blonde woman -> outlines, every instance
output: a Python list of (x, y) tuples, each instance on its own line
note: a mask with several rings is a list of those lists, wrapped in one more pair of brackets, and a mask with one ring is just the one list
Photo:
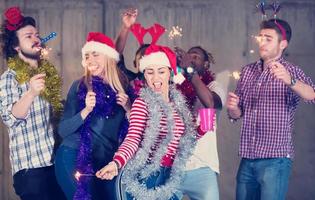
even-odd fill
[(114, 180), (106, 181), (102, 181), (93, 177), (94, 173), (110, 161), (118, 147), (120, 138), (127, 130), (128, 126), (127, 116), (130, 109), (130, 102), (126, 92), (126, 84), (124, 77), (117, 68), (117, 63), (119, 56), (111, 39), (101, 33), (88, 33), (87, 41), (82, 50), (82, 64), (85, 69), (85, 74), (81, 79), (74, 82), (71, 87), (68, 94), (64, 112), (59, 128), (59, 133), (64, 140), (57, 152), (56, 159), (56, 174), (58, 182), (62, 188), (68, 199), (115, 199), (114, 189)]

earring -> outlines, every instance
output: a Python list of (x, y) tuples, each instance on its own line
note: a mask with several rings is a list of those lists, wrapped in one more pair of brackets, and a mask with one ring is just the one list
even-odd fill
[(209, 68), (210, 67), (210, 63), (206, 61), (204, 64), (204, 68)]

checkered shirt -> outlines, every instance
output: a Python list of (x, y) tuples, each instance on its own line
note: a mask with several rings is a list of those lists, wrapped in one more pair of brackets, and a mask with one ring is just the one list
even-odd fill
[(38, 96), (34, 100), (25, 119), (19, 119), (14, 116), (11, 111), (14, 103), (18, 101), (21, 97), (28, 89), (30, 83), (26, 83), (19, 85), (15, 77), (16, 73), (12, 70), (9, 69), (2, 74), (0, 81), (0, 114), (5, 125), (7, 126), (9, 135), (10, 158), (12, 169), (12, 173), (14, 174), (20, 170), (43, 167), (52, 165), (51, 160), (54, 142), (53, 135), (53, 130), (50, 121), (50, 104), (42, 98)]
[[(242, 69), (241, 76), (236, 89), (236, 93), (240, 98), (239, 108), (241, 108), (243, 120), (241, 130), (241, 136), (239, 149), (239, 153), (242, 158), (248, 158), (252, 159), (261, 158), (272, 158), (285, 157), (292, 158), (294, 154), (294, 151), (292, 139), (294, 116), (300, 97), (281, 81), (273, 77), (268, 69), (263, 70), (262, 61), (256, 61), (258, 62), (246, 66)], [(296, 80), (299, 80), (309, 85), (315, 90), (315, 86), (309, 77), (306, 77), (303, 71), (298, 67), (281, 58), (278, 60)], [(313, 99), (310, 103), (315, 103)]]

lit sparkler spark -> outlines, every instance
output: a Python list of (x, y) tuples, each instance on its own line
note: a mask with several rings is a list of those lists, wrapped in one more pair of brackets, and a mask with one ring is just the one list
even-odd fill
[(74, 176), (75, 176), (75, 178), (78, 182), (79, 180), (82, 176), (90, 177), (95, 176), (94, 174), (83, 174), (85, 173), (82, 174), (78, 171), (77, 171)]
[(41, 51), (41, 58), (48, 58), (49, 52), (53, 49), (49, 47), (44, 47), (46, 48), (42, 48)]
[(267, 39), (266, 38), (265, 36), (259, 36), (255, 35), (257, 36), (252, 35), (252, 37), (255, 41), (258, 45), (259, 44), (263, 42), (263, 40)]
[(172, 27), (170, 31), (168, 36), (170, 39), (174, 39), (176, 37), (181, 37), (183, 36), (182, 32), (182, 28), (178, 26), (172, 26)]
[(239, 80), (240, 78), (240, 72), (238, 71), (233, 71), (229, 76), (235, 79), (235, 80)]

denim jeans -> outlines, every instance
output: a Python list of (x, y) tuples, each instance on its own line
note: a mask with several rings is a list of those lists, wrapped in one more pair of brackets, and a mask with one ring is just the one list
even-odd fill
[[(74, 177), (78, 150), (68, 147), (64, 146), (60, 146), (58, 150), (56, 155), (55, 162), (56, 167), (55, 170), (58, 183), (66, 195), (68, 200), (72, 200), (77, 188), (77, 182)], [(103, 180), (93, 177), (91, 180), (89, 187), (91, 195), (93, 200), (101, 200), (105, 199), (116, 200), (115, 185), (115, 178), (112, 180)]]
[(184, 195), (188, 195), (191, 200), (219, 200), (219, 192), (217, 180), (217, 173), (212, 170), (211, 168), (207, 167), (203, 167), (197, 169), (186, 171), (184, 177), (182, 181), (179, 189), (182, 194), (177, 194), (177, 196), (181, 199)]
[[(160, 166), (160, 170), (157, 173), (152, 175), (146, 179), (144, 180), (139, 180), (139, 182), (145, 183), (145, 184), (147, 187), (149, 189), (160, 186), (160, 185), (164, 185), (166, 181), (169, 177), (171, 168), (161, 167)], [(120, 185), (119, 189), (115, 191), (117, 191), (117, 200), (134, 200), (134, 197), (130, 194), (126, 192), (125, 191), (125, 186), (121, 184), (117, 183), (118, 184)], [(175, 194), (168, 200), (178, 200), (178, 199)], [(117, 182), (120, 182), (120, 178), (121, 174), (120, 174), (117, 179)]]
[(75, 172), (75, 165), (77, 157), (78, 150), (68, 147), (64, 146), (60, 146), (57, 151), (56, 153), (55, 164), (55, 170), (57, 181), (60, 186), (65, 194), (68, 200), (72, 200), (75, 192), (76, 190), (77, 184), (74, 176)]
[(246, 159), (242, 158), (237, 175), (237, 180), (236, 199), (239, 200), (285, 200), (286, 193), (287, 193), (289, 178), (291, 172), (292, 162), (289, 158), (281, 158), (259, 159)]

